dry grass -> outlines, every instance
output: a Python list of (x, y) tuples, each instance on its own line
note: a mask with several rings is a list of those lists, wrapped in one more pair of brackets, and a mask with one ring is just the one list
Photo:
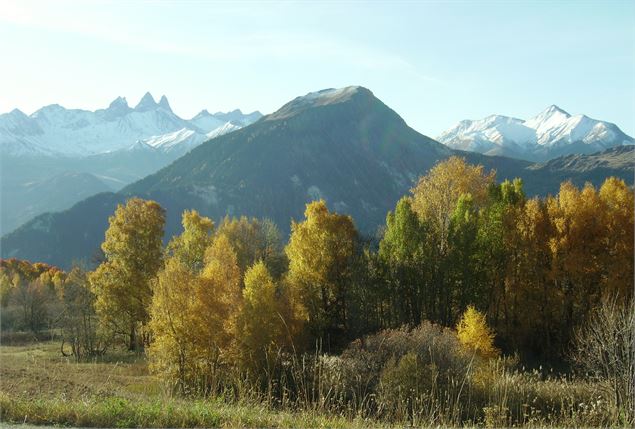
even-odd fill
[(22, 346), (0, 346), (0, 418), (1, 422), (92, 427), (365, 427), (378, 425), (362, 420), (352, 420), (310, 412), (275, 411), (260, 403), (230, 403), (220, 400), (185, 399), (172, 397), (155, 377), (149, 375), (143, 355), (124, 353), (108, 356), (108, 362), (74, 363), (71, 359), (60, 356), (59, 343), (46, 342)]
[(25, 398), (40, 399), (51, 397), (58, 397), (68, 399), (80, 399), (89, 396), (103, 397), (115, 395), (133, 399), (139, 396), (154, 397), (161, 393), (160, 383), (148, 373), (143, 355), (121, 354), (109, 357), (109, 362), (74, 363), (74, 361), (61, 355), (59, 343), (45, 342), (22, 346), (0, 346), (0, 392)]
[[(511, 370), (493, 362), (489, 369), (483, 368), (474, 377), (471, 389), (456, 406), (459, 413), (475, 410), (472, 418), (465, 421), (434, 419), (427, 415), (400, 421), (391, 417), (380, 421), (377, 417), (363, 418), (373, 414), (359, 411), (351, 412), (326, 406), (301, 407), (289, 405), (277, 409), (256, 398), (229, 401), (221, 399), (181, 398), (172, 396), (159, 380), (149, 374), (144, 356), (130, 353), (110, 354), (105, 361), (78, 364), (60, 354), (58, 341), (26, 345), (0, 347), (0, 422), (93, 427), (338, 427), (346, 428), (369, 427), (437, 427), (441, 424), (495, 427), (505, 426), (540, 427), (627, 427), (611, 411), (602, 392), (603, 386), (589, 381), (558, 377), (546, 378), (540, 374)], [(429, 404), (430, 399), (425, 392), (420, 398), (407, 398), (411, 403)], [(329, 383), (326, 378), (319, 382)]]

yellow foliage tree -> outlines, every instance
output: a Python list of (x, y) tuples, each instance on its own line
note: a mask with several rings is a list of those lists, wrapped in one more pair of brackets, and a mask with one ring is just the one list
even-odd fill
[(164, 211), (158, 203), (137, 198), (132, 198), (124, 205), (118, 205), (114, 215), (109, 218), (109, 227), (105, 234), (105, 240), (101, 246), (106, 260), (88, 277), (96, 297), (95, 307), (100, 319), (115, 333), (128, 336), (130, 349), (136, 348), (140, 343), (137, 338), (137, 330), (148, 321), (148, 308), (152, 295), (150, 284), (162, 264), (162, 239), (165, 220)]
[(241, 292), (240, 288), (241, 274), (238, 266), (236, 254), (226, 236), (216, 236), (212, 244), (207, 250), (205, 256), (205, 266), (196, 285), (193, 295), (194, 301), (192, 312), (194, 327), (191, 333), (195, 349), (196, 359), (199, 366), (197, 370), (203, 377), (208, 388), (215, 382), (219, 366), (224, 360), (231, 348), (234, 336), (236, 319), (241, 303)]
[(165, 265), (153, 283), (153, 295), (150, 310), (150, 320), (149, 327), (153, 334), (153, 342), (147, 350), (151, 371), (158, 374), (164, 379), (174, 383), (177, 390), (181, 392), (186, 392), (189, 386), (195, 383), (196, 373), (196, 346), (194, 333), (196, 328), (194, 316), (196, 310), (196, 291), (200, 286), (201, 281), (178, 257), (172, 257), (166, 260)]
[(267, 219), (263, 220), (243, 216), (238, 219), (225, 217), (219, 225), (216, 235), (225, 235), (236, 253), (238, 264), (243, 275), (248, 268), (258, 261), (262, 260), (272, 275), (277, 278), (281, 275), (285, 267), (285, 260), (279, 231), (273, 222)]
[(285, 291), (277, 285), (263, 261), (258, 261), (245, 272), (244, 280), (245, 286), (242, 292), (243, 298), (243, 306), (237, 319), (236, 344), (236, 350), (242, 367), (256, 372), (267, 367), (270, 362), (271, 355), (288, 346), (291, 342), (295, 323), (289, 317), (290, 313), (286, 307), (287, 301), (283, 295)]
[(214, 223), (210, 218), (202, 216), (195, 210), (185, 210), (182, 215), (182, 221), (183, 231), (180, 235), (173, 238), (168, 245), (167, 250), (168, 255), (176, 257), (193, 273), (197, 273), (203, 268), (205, 251), (212, 244), (212, 234), (214, 227)]
[(452, 215), (461, 196), (469, 194), (477, 208), (486, 201), (488, 193), (488, 187), (495, 182), (495, 171), (485, 174), (483, 166), (476, 166), (468, 164), (463, 158), (453, 156), (444, 161), (440, 162), (431, 169), (427, 175), (421, 177), (416, 185), (411, 191), (413, 195), (412, 202), (412, 208), (423, 221), (427, 222), (436, 234), (440, 253), (445, 254), (447, 247), (448, 237)]
[(485, 358), (493, 358), (498, 356), (500, 352), (494, 345), (494, 341), (495, 335), (488, 326), (484, 315), (477, 310), (472, 306), (468, 306), (457, 325), (457, 335), (460, 342), (465, 348)]
[(345, 328), (348, 295), (351, 280), (353, 259), (357, 234), (351, 217), (329, 212), (325, 202), (321, 200), (307, 204), (305, 212), (305, 221), (298, 223), (292, 222), (290, 240), (285, 250), (289, 260), (288, 280), (291, 287), (293, 297), (302, 305), (305, 318), (314, 334), (320, 337), (330, 331), (340, 331)]
[[(604, 263), (606, 248), (606, 223), (607, 213), (596, 189), (588, 182), (581, 191), (570, 182), (566, 182), (561, 185), (558, 195), (547, 199), (547, 210), (554, 230), (549, 241), (552, 257), (550, 276), (554, 285), (562, 295), (562, 313), (560, 331), (570, 333), (574, 325), (585, 319), (594, 305), (601, 299), (603, 278), (605, 274)], [(569, 342), (565, 336), (564, 341)]]
[(604, 182), (599, 191), (599, 197), (603, 203), (606, 214), (605, 223), (606, 231), (604, 259), (605, 275), (603, 295), (607, 298), (614, 295), (625, 301), (629, 301), (633, 298), (634, 272), (634, 233), (635, 208), (633, 191), (622, 180), (612, 177)]

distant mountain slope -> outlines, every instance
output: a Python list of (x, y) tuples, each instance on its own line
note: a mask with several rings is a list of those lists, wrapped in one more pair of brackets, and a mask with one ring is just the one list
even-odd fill
[(587, 181), (598, 186), (608, 177), (614, 176), (624, 180), (628, 185), (633, 185), (635, 170), (635, 145), (614, 147), (598, 153), (587, 155), (569, 155), (554, 159), (544, 163), (532, 164), (526, 169), (532, 173), (530, 187), (537, 189), (541, 193), (554, 192), (549, 189), (552, 182), (561, 182), (570, 179), (576, 186), (583, 186)]
[[(3, 227), (18, 225), (26, 219), (30, 219), (44, 212), (64, 210), (78, 201), (101, 192), (110, 191), (114, 189), (97, 177), (88, 173), (73, 173), (65, 172), (46, 179), (17, 184), (13, 186), (6, 186), (5, 190), (0, 195), (0, 204), (3, 208), (1, 220)], [(21, 206), (23, 210), (4, 210), (6, 206), (10, 207)], [(69, 190), (69, 192), (60, 192), (61, 189)]]
[(406, 191), (419, 173), (450, 153), (447, 148), (409, 128), (401, 118), (364, 88), (353, 87), (340, 90), (326, 90), (299, 97), (250, 126), (213, 140), (195, 149), (166, 168), (122, 190), (125, 195), (144, 195), (164, 201), (188, 199), (193, 206), (215, 217), (233, 214), (269, 217), (286, 230), (292, 217), (301, 218), (305, 202), (321, 197), (327, 199), (336, 210), (352, 214), (362, 229), (371, 229), (383, 221), (386, 211), (398, 195)]
[[(548, 168), (525, 161), (476, 153), (455, 151), (411, 129), (400, 117), (365, 88), (349, 87), (337, 90), (324, 90), (296, 98), (273, 113), (251, 125), (202, 144), (160, 171), (126, 187), (116, 194), (101, 194), (81, 202), (66, 212), (42, 215), (1, 239), (2, 257), (16, 257), (68, 267), (73, 259), (84, 258), (94, 253), (103, 239), (108, 217), (119, 203), (134, 195), (157, 200), (167, 211), (167, 237), (178, 232), (181, 211), (192, 207), (216, 219), (228, 214), (271, 218), (288, 234), (290, 219), (300, 219), (306, 202), (323, 197), (331, 209), (352, 215), (362, 233), (373, 234), (400, 197), (408, 192), (415, 180), (439, 160), (457, 154), (471, 162), (497, 169), (499, 179), (522, 177), (529, 195), (556, 193), (563, 178), (577, 179), (588, 176), (596, 167), (584, 170), (585, 163), (597, 163), (597, 156), (580, 158), (573, 167), (566, 163)], [(610, 164), (633, 153), (633, 147), (610, 149), (601, 157)], [(633, 175), (633, 164), (620, 164), (617, 168), (604, 172), (624, 176)], [(591, 180), (599, 184), (605, 176), (601, 174)]]
[(521, 119), (498, 115), (492, 115), (480, 120), (465, 120), (436, 137), (439, 141), (455, 149), (477, 152), (490, 155), (500, 155), (535, 161), (543, 161), (570, 154), (590, 154), (612, 147), (635, 143), (633, 138), (625, 134), (614, 124), (589, 118), (583, 114), (573, 116), (556, 106), (552, 105), (536, 116), (526, 121)]
[[(66, 109), (58, 105), (47, 106), (28, 116), (16, 109), (0, 116), (0, 192), (3, 204), (0, 208), (0, 233), (8, 232), (46, 210), (59, 210), (68, 208), (85, 197), (107, 190), (116, 190), (165, 166), (206, 140), (236, 130), (257, 120), (262, 116), (259, 112), (244, 115), (239, 109), (228, 113), (205, 114), (206, 121), (184, 120), (173, 113), (165, 95), (157, 103), (148, 92), (134, 108), (130, 108), (124, 98), (118, 97), (108, 107), (94, 112), (77, 109)], [(34, 191), (23, 192), (27, 184), (48, 182), (53, 180), (59, 186), (47, 188), (47, 200), (56, 202), (49, 207), (43, 205), (42, 194)], [(87, 174), (104, 183), (99, 186), (93, 181), (79, 179)], [(55, 176), (67, 178), (63, 181), (55, 180)]]

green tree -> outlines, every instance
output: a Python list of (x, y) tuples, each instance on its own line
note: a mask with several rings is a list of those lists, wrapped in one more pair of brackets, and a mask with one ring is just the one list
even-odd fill
[[(472, 211), (477, 212), (490, 202), (489, 193), (495, 179), (495, 172), (485, 173), (483, 167), (470, 165), (463, 158), (452, 157), (435, 165), (426, 176), (421, 177), (412, 191), (412, 207), (422, 223), (426, 225), (428, 231), (427, 240), (431, 255), (427, 265), (431, 273), (432, 313), (428, 317), (447, 326), (455, 322), (452, 301), (455, 294), (456, 279), (449, 278), (449, 269), (451, 248), (450, 237), (453, 220), (457, 221), (457, 205), (462, 196), (470, 195)], [(463, 226), (469, 226), (464, 221)]]
[(391, 308), (395, 309), (395, 321), (397, 326), (408, 323), (419, 324), (424, 316), (431, 313), (433, 305), (432, 294), (430, 287), (429, 268), (425, 266), (430, 256), (429, 248), (426, 239), (426, 229), (412, 209), (410, 198), (404, 197), (398, 201), (394, 212), (389, 212), (386, 219), (386, 228), (382, 239), (379, 245), (379, 256), (387, 268), (390, 293), (388, 297), (391, 301)]

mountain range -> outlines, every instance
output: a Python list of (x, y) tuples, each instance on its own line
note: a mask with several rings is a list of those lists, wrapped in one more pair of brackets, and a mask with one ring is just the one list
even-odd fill
[(167, 210), (166, 239), (180, 230), (180, 215), (183, 210), (193, 208), (217, 220), (226, 215), (241, 215), (271, 218), (287, 235), (291, 219), (301, 219), (305, 203), (323, 197), (332, 210), (352, 215), (362, 234), (374, 234), (398, 199), (410, 189), (420, 175), (424, 174), (438, 161), (453, 155), (465, 157), (469, 162), (482, 165), (487, 169), (497, 169), (497, 179), (522, 177), (529, 196), (556, 193), (562, 180), (570, 180), (579, 185), (589, 181), (597, 185), (611, 174), (633, 183), (633, 145), (611, 148), (595, 155), (573, 155), (541, 163), (452, 149), (411, 129), (400, 116), (362, 86), (318, 91), (295, 98), (276, 111), (247, 126), (204, 142), (159, 171), (129, 185), (117, 192), (106, 192), (85, 199), (66, 211), (40, 215), (0, 240), (1, 257), (13, 257), (46, 262), (67, 268), (73, 260), (89, 258), (97, 251), (104, 236), (108, 217), (118, 204), (133, 196), (155, 199)]
[(258, 112), (244, 114), (240, 111), (210, 113), (205, 109), (190, 120), (182, 119), (173, 112), (165, 95), (157, 103), (150, 93), (146, 93), (134, 108), (129, 107), (125, 98), (117, 97), (107, 108), (94, 111), (64, 108), (56, 104), (44, 107), (28, 116), (17, 109), (0, 116), (0, 199), (0, 232), (5, 233), (43, 212), (68, 208), (85, 197), (104, 191), (116, 191), (128, 184), (160, 169), (205, 141), (248, 125), (263, 116)]
[(583, 115), (571, 115), (557, 106), (552, 105), (531, 119), (526, 120), (500, 115), (492, 115), (480, 120), (464, 120), (438, 136), (437, 140), (454, 149), (478, 152), (489, 155), (498, 155), (534, 161), (546, 161), (561, 156), (573, 154), (590, 154), (617, 146), (635, 144), (635, 140), (621, 131), (617, 125), (609, 122), (596, 120)]

